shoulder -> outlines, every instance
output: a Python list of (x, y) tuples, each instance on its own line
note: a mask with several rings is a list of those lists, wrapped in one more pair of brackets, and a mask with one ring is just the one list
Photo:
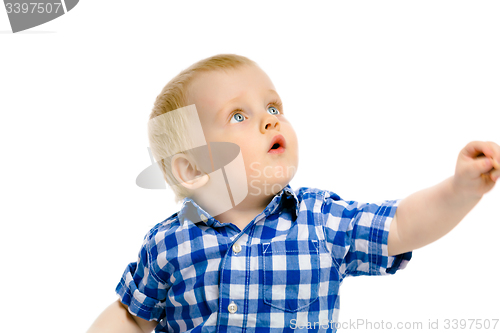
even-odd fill
[(300, 187), (294, 191), (297, 197), (299, 203), (306, 201), (312, 201), (325, 202), (330, 200), (337, 201), (342, 200), (338, 194), (332, 191), (324, 190), (311, 187)]
[(144, 259), (145, 265), (149, 266), (149, 273), (158, 281), (162, 283), (168, 283), (169, 277), (175, 270), (175, 266), (172, 265), (169, 256), (170, 255), (176, 256), (177, 252), (176, 248), (178, 244), (178, 238), (176, 234), (182, 227), (182, 222), (179, 220), (178, 212), (152, 227), (145, 236), (143, 242), (141, 249), (141, 255)]
[(353, 214), (359, 209), (360, 203), (353, 201), (347, 201), (343, 199), (336, 193), (332, 191), (308, 187), (300, 187), (295, 191), (300, 209), (301, 210), (313, 211), (323, 215), (344, 216), (349, 216)]
[(159, 243), (165, 243), (165, 238), (167, 238), (174, 234), (181, 226), (181, 222), (179, 218), (179, 212), (176, 212), (164, 220), (158, 223), (150, 229), (147, 233), (144, 238), (144, 244), (147, 248), (151, 248)]

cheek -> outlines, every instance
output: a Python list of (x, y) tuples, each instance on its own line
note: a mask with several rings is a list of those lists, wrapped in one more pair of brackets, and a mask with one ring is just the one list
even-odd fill
[(292, 154), (296, 159), (298, 155), (298, 139), (294, 130), (290, 126), (288, 140), (290, 144), (290, 146), (289, 144), (291, 156)]
[(255, 161), (245, 161), (245, 167), (246, 171), (247, 181), (251, 181), (253, 179), (259, 179), (261, 178), (263, 174), (263, 170), (262, 163)]
[(245, 143), (238, 140), (238, 142), (236, 142), (232, 141), (239, 146), (245, 168), (247, 176), (249, 177), (253, 174), (257, 173), (260, 168), (260, 164), (258, 160), (256, 158), (256, 149), (249, 144), (251, 142)]
[(258, 173), (258, 172), (261, 168), (262, 163), (257, 157), (255, 150), (251, 149), (241, 149), (243, 158), (244, 160), (247, 171), (247, 175)]

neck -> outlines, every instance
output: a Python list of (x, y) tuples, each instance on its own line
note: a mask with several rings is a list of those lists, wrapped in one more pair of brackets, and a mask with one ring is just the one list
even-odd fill
[(275, 195), (268, 196), (259, 198), (254, 196), (248, 196), (244, 200), (234, 207), (214, 217), (219, 221), (223, 223), (231, 223), (237, 226), (242, 230), (260, 213), (264, 210), (271, 201)]

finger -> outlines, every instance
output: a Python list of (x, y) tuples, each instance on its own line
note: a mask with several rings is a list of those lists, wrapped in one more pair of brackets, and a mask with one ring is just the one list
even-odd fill
[(494, 168), (500, 172), (500, 164), (499, 161), (498, 163), (496, 159), (492, 159), (493, 168)]
[(500, 176), (500, 169), (495, 169), (494, 171), (490, 172), (490, 177), (493, 182), (496, 182)]
[(466, 164), (465, 170), (470, 176), (474, 177), (478, 177), (492, 170), (493, 164), (492, 159), (485, 157), (480, 157), (473, 160)]
[(466, 157), (473, 158), (481, 157), (485, 156), (493, 159), (495, 166), (500, 166), (500, 147), (497, 143), (491, 142), (473, 141), (468, 144), (463, 150), (462, 152)]
[(473, 141), (466, 145), (466, 146), (463, 150), (463, 154), (467, 156), (468, 157), (475, 158), (483, 155), (488, 157), (492, 157), (492, 152), (490, 143), (486, 142), (478, 141)]
[(492, 152), (492, 156), (493, 167), (498, 170), (500, 170), (500, 146), (497, 144), (493, 142), (489, 142)]
[(469, 158), (487, 157), (492, 159), (493, 166), (492, 167), (496, 169), (500, 169), (500, 146), (493, 142), (487, 142), (475, 141), (470, 143), (463, 149), (462, 154)]
[(493, 163), (495, 168), (498, 168), (500, 163), (500, 146), (494, 142), (488, 141), (490, 142), (484, 142), (483, 149), (483, 155), (486, 155), (485, 156), (493, 159)]

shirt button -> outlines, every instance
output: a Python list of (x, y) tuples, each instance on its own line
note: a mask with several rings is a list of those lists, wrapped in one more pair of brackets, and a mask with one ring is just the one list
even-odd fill
[(208, 221), (207, 217), (203, 214), (201, 214), (200, 217), (202, 220), (202, 221), (206, 223)]
[(234, 252), (234, 253), (238, 253), (240, 252), (242, 248), (241, 247), (238, 243), (235, 243), (232, 247), (232, 248)]
[(231, 302), (228, 306), (228, 311), (232, 314), (236, 312), (237, 310), (237, 305), (233, 302)]
[(293, 195), (292, 194), (292, 192), (291, 191), (287, 189), (286, 191), (285, 189), (285, 194), (289, 196)]

